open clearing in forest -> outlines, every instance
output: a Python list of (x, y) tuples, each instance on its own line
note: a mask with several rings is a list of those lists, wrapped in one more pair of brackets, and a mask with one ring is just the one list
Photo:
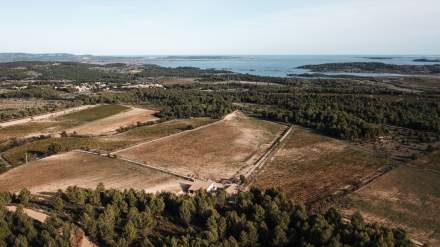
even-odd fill
[(366, 220), (372, 222), (378, 222), (395, 227), (401, 227), (407, 230), (413, 238), (420, 241), (430, 243), (431, 246), (440, 246), (440, 162), (440, 150), (429, 155), (422, 157), (408, 165), (402, 166), (391, 171), (349, 196), (347, 204), (349, 206), (342, 211), (347, 215), (359, 210)]
[(143, 162), (153, 166), (165, 168), (180, 174), (189, 175), (217, 180), (224, 178), (228, 178), (235, 174), (239, 169), (252, 164), (261, 156), (275, 139), (286, 127), (282, 125), (271, 122), (256, 119), (248, 117), (240, 112), (235, 112), (228, 115), (222, 120), (203, 127), (153, 141), (137, 145), (131, 148), (116, 152), (118, 156), (132, 160)]
[(251, 185), (263, 188), (274, 187), (279, 187), (292, 199), (296, 201), (305, 203), (314, 202), (331, 195), (337, 191), (351, 185), (358, 183), (361, 179), (374, 174), (377, 169), (385, 164), (386, 161), (374, 158), (370, 155), (352, 148), (347, 144), (338, 140), (326, 137), (303, 128), (295, 127), (295, 128), (279, 151), (268, 161), (260, 173), (251, 181)]
[(144, 167), (134, 165), (130, 163), (101, 156), (72, 151), (67, 153), (52, 156), (32, 162), (27, 165), (20, 166), (0, 175), (0, 190), (5, 191), (16, 192), (26, 187), (33, 193), (44, 192), (52, 192), (74, 185), (85, 188), (95, 188), (99, 183), (103, 183), (106, 188), (127, 189), (131, 188), (151, 192), (166, 190), (167, 191), (180, 191), (180, 183), (185, 181), (173, 176)]

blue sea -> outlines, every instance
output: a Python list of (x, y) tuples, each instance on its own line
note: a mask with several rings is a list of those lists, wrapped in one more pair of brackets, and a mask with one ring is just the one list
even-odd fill
[[(348, 55), (280, 55), (230, 56), (146, 56), (144, 62), (151, 64), (155, 64), (167, 67), (196, 67), (205, 69), (210, 68), (228, 70), (239, 73), (246, 73), (263, 76), (285, 77), (289, 74), (300, 74), (309, 72), (310, 71), (296, 68), (303, 65), (329, 63), (354, 62), (378, 62), (402, 65), (407, 64), (415, 64), (419, 65), (426, 64), (434, 64), (436, 63), (415, 62), (412, 60), (421, 58), (438, 59), (440, 56), (398, 56)], [(364, 76), (377, 75), (394, 75), (392, 74), (347, 73), (337, 73), (342, 74)], [(377, 59), (379, 58), (387, 58), (385, 59)]]

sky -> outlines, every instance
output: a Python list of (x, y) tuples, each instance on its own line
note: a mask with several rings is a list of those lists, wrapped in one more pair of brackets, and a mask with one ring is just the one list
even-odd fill
[(201, 55), (228, 54), (254, 55), (337, 54), (391, 54), (440, 55), (440, 0), (230, 0), (118, 0), (0, 0), (0, 52), (17, 52), (46, 53), (65, 52), (77, 54), (116, 55), (180, 55), (197, 54)]

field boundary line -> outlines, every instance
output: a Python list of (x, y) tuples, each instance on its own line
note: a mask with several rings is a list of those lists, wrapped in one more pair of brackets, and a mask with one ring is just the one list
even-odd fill
[(88, 154), (100, 156), (111, 159), (115, 159), (130, 163), (139, 166), (148, 168), (164, 173), (178, 177), (195, 183), (196, 179), (188, 176), (177, 173), (167, 169), (143, 163), (143, 162), (136, 161), (120, 157), (109, 157), (105, 154), (98, 154), (90, 151), (80, 150), (74, 150), (75, 152), (86, 153)]
[(223, 119), (216, 121), (215, 122), (200, 126), (194, 129), (183, 131), (166, 136), (144, 142), (138, 143), (132, 146), (111, 152), (111, 154), (116, 154), (121, 152), (126, 151), (131, 149), (142, 145), (151, 143), (163, 140), (169, 138), (174, 137), (202, 129), (218, 124), (225, 120), (226, 117), (236, 113), (239, 111), (237, 110), (223, 117)]
[(275, 140), (262, 156), (259, 157), (256, 162), (252, 165), (250, 169), (243, 174), (237, 173), (239, 174), (237, 174), (233, 176), (239, 175), (243, 175), (247, 178), (251, 178), (256, 176), (257, 175), (259, 171), (261, 171), (264, 166), (269, 158), (275, 154), (281, 147), (286, 139), (292, 132), (294, 128), (294, 126), (292, 125), (288, 128), (277, 138)]

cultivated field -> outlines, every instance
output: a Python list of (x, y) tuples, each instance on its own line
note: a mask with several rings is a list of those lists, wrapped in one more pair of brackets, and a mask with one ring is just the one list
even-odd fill
[(30, 160), (44, 156), (47, 152), (50, 145), (57, 142), (62, 148), (62, 152), (83, 148), (96, 149), (108, 151), (112, 151), (124, 148), (135, 144), (141, 142), (152, 140), (180, 132), (184, 131), (190, 128), (195, 128), (212, 122), (215, 120), (208, 118), (194, 118), (190, 119), (182, 119), (169, 121), (146, 126), (137, 127), (122, 133), (103, 137), (90, 137), (86, 138), (82, 137), (62, 137), (40, 140), (28, 143), (9, 149), (3, 153), (3, 157), (12, 165), (18, 165), (25, 162), (25, 154), (28, 153), (28, 159)]
[(131, 188), (141, 190), (145, 189), (150, 192), (165, 190), (170, 191), (179, 191), (182, 180), (176, 177), (169, 175), (144, 167), (138, 166), (125, 162), (116, 159), (112, 159), (101, 156), (77, 152), (67, 153), (56, 155), (33, 162), (28, 165), (15, 168), (1, 175), (0, 176), (0, 190), (15, 192), (26, 187), (33, 193), (44, 192), (50, 192), (76, 185), (80, 187), (89, 188), (95, 188), (99, 183), (103, 183), (107, 188), (127, 189)]
[(152, 125), (143, 126), (137, 127), (121, 133), (106, 137), (99, 138), (99, 140), (104, 141), (119, 141), (124, 140), (137, 141), (137, 142), (153, 140), (159, 138), (178, 133), (183, 131), (192, 129), (208, 124), (212, 123), (217, 120), (209, 118), (203, 117), (201, 118), (181, 119), (177, 119), (159, 123)]
[(16, 137), (17, 138), (51, 134), (58, 133), (62, 131), (74, 132), (75, 130), (79, 134), (105, 134), (110, 133), (122, 126), (134, 124), (139, 121), (144, 122), (157, 119), (151, 115), (155, 112), (147, 109), (134, 108), (118, 105), (101, 105), (95, 106), (91, 105), (87, 105), (53, 113), (2, 123), (0, 125), (0, 142)]
[(67, 132), (76, 132), (81, 135), (97, 135), (110, 134), (115, 132), (118, 128), (130, 126), (135, 124), (138, 122), (146, 122), (158, 120), (159, 119), (152, 115), (157, 111), (145, 109), (132, 107), (123, 112), (93, 121), (87, 123), (71, 129), (67, 130)]
[(32, 133), (38, 133), (45, 129), (49, 128), (56, 125), (56, 123), (54, 122), (47, 122), (39, 121), (37, 122), (32, 122), (21, 124), (0, 128), (0, 143), (7, 140), (11, 138), (20, 138), (32, 135)]
[(55, 112), (53, 112), (36, 116), (28, 117), (20, 119), (0, 123), (0, 127), (2, 128), (29, 123), (31, 122), (44, 121), (68, 114), (73, 114), (73, 113), (86, 111), (90, 108), (92, 108), (97, 107), (94, 105), (83, 105), (85, 106), (81, 106), (67, 109)]
[(99, 105), (99, 106), (88, 109), (81, 111), (75, 112), (68, 114), (62, 116), (58, 118), (58, 120), (65, 121), (71, 121), (80, 123), (84, 123), (94, 121), (108, 117), (120, 113), (129, 109), (129, 107), (120, 105)]
[(53, 133), (59, 130), (63, 130), (67, 126), (73, 125), (72, 121), (60, 121), (56, 119), (66, 114), (68, 115), (73, 114), (79, 114), (90, 111), (90, 108), (100, 108), (100, 106), (86, 105), (87, 106), (82, 106), (68, 109), (56, 112), (45, 114), (37, 116), (31, 117), (0, 123), (0, 142), (4, 141), (11, 138), (18, 138), (34, 136)]
[(117, 155), (128, 159), (144, 162), (151, 165), (165, 168), (176, 172), (180, 174), (190, 175), (217, 180), (224, 178), (228, 178), (233, 175), (241, 168), (247, 165), (252, 165), (264, 152), (285, 127), (275, 123), (255, 119), (246, 116), (240, 112), (234, 112), (218, 122), (191, 131), (187, 131), (177, 135), (170, 136), (157, 140), (138, 145), (131, 148), (116, 152)]
[(295, 127), (283, 146), (267, 163), (262, 170), (251, 183), (251, 185), (263, 188), (274, 187), (280, 187), (288, 196), (296, 201), (307, 203), (311, 203), (316, 202), (331, 195), (341, 189), (346, 188), (350, 185), (354, 185), (364, 178), (375, 173), (377, 169), (385, 164), (385, 161), (374, 158), (367, 154), (352, 148), (343, 142), (317, 134), (309, 130), (297, 127)]
[(367, 221), (378, 222), (390, 225), (396, 227), (403, 227), (416, 239), (423, 242), (428, 242), (433, 246), (440, 246), (440, 155), (440, 151), (421, 158), (411, 163), (407, 166), (402, 166), (393, 170), (351, 195), (348, 200), (349, 208), (344, 210), (345, 214), (350, 214), (358, 209)]

